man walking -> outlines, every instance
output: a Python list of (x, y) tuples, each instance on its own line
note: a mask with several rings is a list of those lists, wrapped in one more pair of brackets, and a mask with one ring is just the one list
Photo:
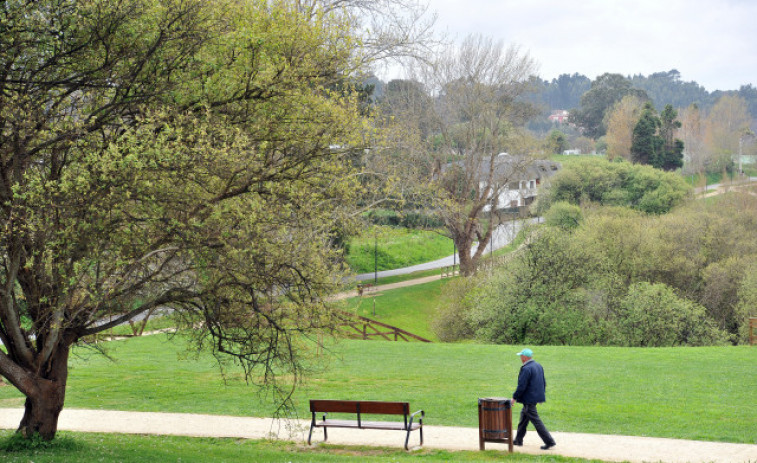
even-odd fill
[(536, 404), (546, 402), (546, 382), (543, 367), (532, 359), (533, 353), (531, 349), (525, 348), (515, 355), (520, 355), (522, 365), (519, 373), (517, 389), (513, 394), (513, 403), (520, 402), (523, 406), (521, 413), (516, 436), (512, 444), (519, 446), (523, 446), (523, 439), (526, 433), (529, 421), (533, 424), (538, 434), (544, 443), (540, 448), (545, 451), (557, 445), (539, 417)]

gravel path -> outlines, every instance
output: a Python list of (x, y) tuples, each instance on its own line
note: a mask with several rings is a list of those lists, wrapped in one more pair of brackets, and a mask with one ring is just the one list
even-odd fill
[[(136, 412), (98, 410), (64, 409), (59, 419), (59, 429), (71, 431), (192, 436), (197, 437), (224, 437), (257, 439), (274, 438), (306, 442), (310, 421), (280, 421), (271, 419), (191, 414)], [(546, 452), (539, 449), (541, 442), (534, 431), (529, 431), (522, 447), (516, 447), (517, 452), (536, 454), (546, 453), (608, 461), (683, 463), (757, 463), (757, 445), (682, 440), (659, 438), (552, 432), (558, 446)], [(478, 428), (468, 428), (437, 426), (424, 426), (424, 447), (452, 450), (478, 450)], [(401, 448), (404, 443), (404, 434), (399, 432), (344, 429), (329, 429), (329, 442), (334, 444), (384, 446)], [(0, 428), (15, 429), (20, 421), (23, 409), (0, 409)], [(486, 448), (490, 450), (500, 449), (506, 451), (506, 445), (487, 443)], [(323, 437), (322, 431), (315, 430), (313, 442), (319, 442)], [(411, 445), (418, 444), (418, 432), (411, 435)]]

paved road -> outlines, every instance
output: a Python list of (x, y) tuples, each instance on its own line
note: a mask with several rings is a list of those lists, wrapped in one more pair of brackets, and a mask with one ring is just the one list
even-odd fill
[[(306, 442), (310, 421), (301, 420), (283, 421), (260, 418), (189, 414), (66, 409), (60, 415), (59, 429), (69, 431), (192, 436), (197, 437), (223, 437), (257, 439), (274, 438), (299, 442)], [(523, 447), (516, 447), (517, 452), (535, 454), (551, 454), (609, 461), (681, 463), (757, 463), (757, 445), (627, 436), (551, 432), (558, 445), (547, 452), (539, 450), (541, 442), (535, 432), (531, 431), (526, 435)], [(433, 413), (427, 410), (426, 426), (424, 426), (424, 447), (451, 450), (478, 450), (478, 429), (427, 425), (433, 422)], [(404, 434), (397, 432), (333, 428), (329, 432), (329, 442), (333, 444), (382, 446), (400, 448), (404, 445)], [(16, 429), (24, 410), (18, 409), (0, 409), (0, 428)], [(486, 443), (486, 449), (506, 451), (506, 445)], [(418, 433), (412, 433), (410, 445), (418, 445)], [(314, 433), (314, 443), (323, 439), (323, 431)], [(476, 413), (474, 400), (471, 413)]]
[[(360, 274), (355, 276), (356, 281), (362, 281), (385, 277), (407, 274), (419, 271), (431, 270), (451, 266), (459, 262), (459, 258), (458, 253), (438, 260), (398, 269), (388, 270), (370, 273)], [(511, 243), (523, 227), (525, 223), (535, 223), (541, 220), (541, 218), (526, 220), (520, 220), (507, 222), (501, 225), (494, 231), (492, 240), (486, 251), (493, 251), (501, 248)], [(472, 253), (476, 251), (477, 247), (473, 247)]]

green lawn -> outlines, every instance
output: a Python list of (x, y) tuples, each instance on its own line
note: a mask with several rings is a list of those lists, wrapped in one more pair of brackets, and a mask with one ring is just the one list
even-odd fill
[[(166, 436), (142, 436), (61, 432), (49, 448), (6, 452), (0, 451), (3, 463), (73, 463), (118, 463), (126, 461), (133, 463), (176, 462), (189, 463), (193, 462), (202, 463), (222, 462), (226, 463), (309, 462), (416, 462), (421, 461), (430, 463), (455, 461), (464, 462), (550, 463), (589, 463), (589, 460), (548, 455), (507, 454), (500, 451), (463, 451), (455, 452), (425, 449), (409, 452), (394, 448), (350, 447), (329, 445), (307, 446), (288, 442), (257, 440), (198, 438)], [(3, 442), (10, 435), (11, 431), (0, 431), (0, 449)]]
[(450, 279), (443, 279), (420, 285), (411, 286), (373, 293), (368, 293), (364, 296), (350, 299), (344, 302), (344, 310), (395, 326), (427, 339), (436, 341), (438, 339), (431, 330), (430, 323), (434, 316), (439, 305), (442, 288)]
[(373, 226), (365, 231), (364, 235), (351, 239), (349, 247), (349, 252), (346, 259), (351, 269), (358, 274), (374, 272), (376, 263), (379, 271), (401, 268), (432, 261), (452, 255), (454, 251), (452, 240), (436, 232), (383, 226)]
[[(539, 409), (550, 430), (695, 439), (757, 444), (757, 411), (757, 349), (748, 347), (665, 348), (545, 347), (535, 347), (536, 359), (545, 366), (548, 382), (548, 402)], [(374, 341), (345, 341), (334, 347), (332, 356), (323, 357), (325, 369), (309, 378), (296, 394), (298, 416), (306, 419), (308, 398), (408, 400), (414, 409), (425, 409), (429, 425), (477, 426), (476, 398), (511, 395), (519, 367), (516, 346), (461, 344), (434, 344)], [(204, 413), (249, 416), (271, 416), (275, 405), (258, 395), (232, 372), (225, 383), (218, 375), (211, 358), (188, 359), (164, 334), (111, 343), (111, 354), (118, 359), (116, 363), (79, 349), (72, 363), (66, 406), (78, 408)], [(0, 387), (0, 407), (22, 406), (21, 395), (10, 386)]]

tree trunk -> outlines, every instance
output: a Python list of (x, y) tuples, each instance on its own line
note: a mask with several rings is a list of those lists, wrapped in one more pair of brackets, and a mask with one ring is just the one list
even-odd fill
[(457, 243), (458, 253), (459, 257), (460, 273), (461, 276), (472, 276), (475, 272), (476, 263), (472, 260), (471, 255), (471, 242), (467, 240), (461, 240), (461, 242)]
[(51, 358), (51, 365), (46, 378), (37, 376), (32, 379), (32, 386), (26, 394), (25, 411), (17, 432), (27, 438), (38, 435), (44, 440), (52, 440), (55, 436), (57, 431), (59, 415), (63, 408), (68, 370), (68, 360), (69, 348), (60, 346)]

